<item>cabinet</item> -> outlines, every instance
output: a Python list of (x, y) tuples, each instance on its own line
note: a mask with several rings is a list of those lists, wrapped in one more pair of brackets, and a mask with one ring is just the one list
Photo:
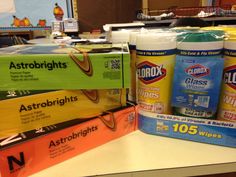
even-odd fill
[(166, 9), (176, 7), (197, 7), (201, 5), (201, 0), (164, 0), (166, 1), (159, 0), (143, 0), (145, 4), (145, 1), (148, 6), (149, 10)]
[(142, 1), (140, 0), (88, 0), (84, 1), (82, 0), (78, 0), (78, 4), (77, 2), (78, 8), (78, 17), (80, 29), (80, 31), (84, 32), (85, 31), (91, 31), (94, 29), (102, 29), (102, 26), (106, 24), (115, 23), (120, 23), (131, 22), (135, 20), (136, 18), (136, 11), (142, 8)]
[[(214, 26), (223, 25), (236, 25), (236, 16), (234, 17), (217, 17), (201, 18), (205, 21), (210, 25)], [(151, 27), (167, 27), (176, 19), (167, 19), (169, 20), (153, 21), (140, 21), (142, 22), (146, 25), (144, 26)]]

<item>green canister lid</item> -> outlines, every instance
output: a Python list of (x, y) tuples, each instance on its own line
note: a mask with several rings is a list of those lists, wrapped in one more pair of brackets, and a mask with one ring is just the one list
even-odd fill
[(224, 37), (224, 31), (222, 30), (212, 30), (206, 31), (198, 30), (200, 31), (190, 30), (186, 30), (181, 33), (178, 33), (177, 37), (177, 41), (180, 42), (212, 42), (223, 41)]
[(182, 33), (190, 31), (191, 32), (192, 31), (196, 31), (200, 30), (200, 27), (174, 27), (176, 28), (171, 28), (170, 30), (178, 33)]

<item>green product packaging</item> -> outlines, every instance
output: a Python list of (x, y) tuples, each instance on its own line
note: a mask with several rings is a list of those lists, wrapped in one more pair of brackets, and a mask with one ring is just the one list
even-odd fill
[(55, 45), (22, 45), (9, 47), (0, 49), (0, 63), (1, 67), (0, 72), (0, 90), (4, 91), (7, 90), (47, 90), (70, 89), (103, 89), (124, 88), (128, 88), (130, 85), (130, 59), (129, 50), (127, 44), (92, 44), (71, 47)]

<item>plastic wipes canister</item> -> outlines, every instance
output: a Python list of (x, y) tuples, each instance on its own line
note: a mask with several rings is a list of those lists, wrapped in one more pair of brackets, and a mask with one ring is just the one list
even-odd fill
[(225, 39), (224, 46), (224, 58), (225, 60), (223, 77), (220, 104), (218, 114), (218, 119), (223, 120), (233, 121), (236, 122), (236, 30), (233, 34), (233, 32), (229, 32), (228, 34), (228, 38)]
[(128, 95), (128, 100), (134, 102), (138, 101), (137, 100), (136, 95), (137, 81), (136, 64), (137, 60), (136, 47), (136, 38), (140, 31), (131, 31), (130, 33), (129, 46), (131, 59), (130, 68), (131, 75), (130, 73), (131, 79), (131, 83)]
[(203, 30), (207, 30), (205, 31), (214, 30), (220, 31), (218, 30), (223, 31), (226, 33), (224, 34), (230, 33), (236, 30), (236, 28), (235, 27), (227, 26), (211, 26), (209, 27), (204, 27), (200, 29)]
[(136, 41), (137, 53), (137, 64), (138, 86), (137, 90), (138, 99), (138, 103), (141, 109), (150, 112), (168, 114), (172, 113), (170, 104), (171, 98), (171, 94), (173, 73), (175, 60), (176, 44), (176, 33), (170, 32), (150, 32), (137, 35)]
[(116, 31), (112, 31), (111, 33), (111, 37), (110, 41), (113, 43), (128, 43), (129, 41), (130, 30), (126, 30), (122, 29), (123, 30)]
[(175, 114), (180, 115), (184, 115), (189, 117), (204, 118), (214, 118), (217, 109), (219, 98), (221, 83), (221, 79), (223, 71), (223, 66), (224, 62), (222, 56), (223, 42), (224, 32), (215, 30), (213, 31), (186, 31), (177, 35), (177, 50), (176, 63), (174, 73), (174, 79), (172, 97), (172, 106), (175, 107)]

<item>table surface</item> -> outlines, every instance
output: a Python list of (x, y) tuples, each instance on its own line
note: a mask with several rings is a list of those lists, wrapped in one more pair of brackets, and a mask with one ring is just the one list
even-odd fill
[(135, 132), (105, 144), (101, 146), (74, 157), (68, 160), (46, 169), (31, 176), (32, 177), (69, 177), (90, 176), (99, 175), (109, 177), (169, 177), (175, 174), (175, 177), (213, 174), (232, 172), (236, 172), (236, 148), (232, 148), (213, 145), (175, 139), (146, 134), (140, 131), (135, 131)]

